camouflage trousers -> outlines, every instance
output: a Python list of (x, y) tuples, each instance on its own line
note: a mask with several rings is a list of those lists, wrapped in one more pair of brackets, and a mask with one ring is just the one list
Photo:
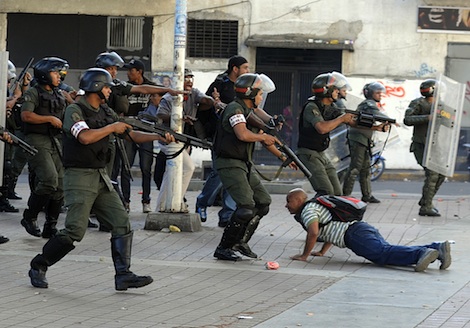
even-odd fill
[(363, 145), (355, 141), (350, 140), (349, 145), (351, 160), (350, 165), (346, 173), (343, 186), (343, 195), (351, 195), (356, 180), (358, 176), (363, 199), (364, 198), (371, 198), (371, 191), (370, 154), (369, 147)]

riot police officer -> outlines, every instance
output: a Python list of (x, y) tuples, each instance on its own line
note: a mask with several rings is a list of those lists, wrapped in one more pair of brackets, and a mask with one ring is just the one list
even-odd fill
[(234, 249), (247, 257), (258, 258), (248, 245), (248, 242), (254, 233), (259, 223), (260, 219), (268, 213), (271, 197), (261, 182), (252, 162), (252, 158), (255, 142), (259, 141), (272, 153), (282, 160), (282, 153), (275, 147), (275, 143), (280, 141), (268, 134), (259, 134), (260, 129), (256, 122), (249, 119), (255, 116), (251, 113), (261, 112), (267, 114), (257, 107), (263, 100), (263, 93), (268, 90), (267, 85), (272, 82), (269, 78), (254, 74), (248, 73), (240, 76), (235, 83), (236, 98), (233, 102), (229, 103), (222, 113), (218, 123), (214, 144), (215, 161), (214, 166), (218, 173), (224, 187), (236, 203), (237, 207), (225, 229), (220, 242), (214, 253), (214, 257), (223, 260), (237, 261), (239, 257), (234, 253)]
[[(304, 106), (300, 114), (299, 121), (299, 136), (297, 153), (299, 158), (313, 175), (309, 179), (314, 190), (319, 194), (342, 195), (341, 186), (335, 168), (324, 152), (329, 147), (329, 132), (334, 129), (342, 123), (351, 124), (354, 118), (353, 114), (341, 114), (334, 103), (338, 99), (339, 89), (348, 84), (346, 77), (337, 72), (319, 74), (312, 82), (312, 89), (314, 96), (310, 97)], [(334, 116), (329, 117), (326, 113), (338, 113)]]
[[(9, 201), (10, 197), (9, 193), (10, 187), (13, 183), (12, 170), (12, 157), (15, 150), (13, 146), (7, 143), (6, 143), (4, 148), (3, 167), (3, 184), (0, 188), (0, 212), (19, 212), (19, 209), (15, 208)], [(16, 105), (21, 95), (20, 87), (19, 89), (17, 85), (13, 94), (8, 94), (8, 98), (6, 104), (6, 108), (5, 127), (10, 131), (14, 131), (14, 122), (13, 109)], [(8, 59), (7, 84), (9, 89), (12, 82), (16, 77), (16, 68), (12, 62)], [(19, 196), (14, 199), (22, 199)]]
[[(385, 132), (388, 129), (386, 124), (382, 124), (373, 126), (369, 129), (356, 127), (350, 127), (348, 135), (348, 140), (351, 159), (349, 168), (346, 173), (343, 188), (343, 195), (351, 195), (355, 182), (358, 175), (362, 194), (362, 201), (370, 203), (380, 203), (380, 201), (371, 194), (371, 174), (370, 169), (371, 165), (370, 161), (372, 144), (372, 139), (374, 131), (381, 131)], [(382, 113), (378, 107), (382, 96), (386, 91), (384, 86), (378, 82), (373, 82), (365, 85), (363, 89), (363, 93), (366, 99), (357, 106), (357, 111), (373, 115)]]
[(47, 203), (46, 214), (46, 220), (42, 234), (43, 238), (49, 238), (57, 232), (56, 225), (61, 210), (63, 199), (63, 167), (61, 157), (62, 147), (61, 143), (62, 121), (66, 103), (66, 99), (58, 88), (61, 81), (59, 72), (67, 68), (68, 64), (65, 60), (55, 57), (48, 57), (42, 59), (34, 65), (34, 77), (37, 84), (26, 91), (21, 113), (21, 118), (24, 124), (25, 141), (38, 149), (38, 154), (28, 159), (30, 170), (34, 172), (35, 179), (28, 202), (28, 208), (24, 210), (23, 217), (21, 223), (29, 234), (39, 237), (41, 233), (37, 223), (37, 215)]
[[(11, 143), (12, 141), (8, 132), (4, 132), (4, 133), (0, 135), (0, 140), (1, 140), (7, 143)], [(1, 244), (5, 243), (9, 241), (9, 238), (0, 234), (0, 244)]]
[[(129, 110), (129, 102), (128, 97), (133, 94), (149, 94), (164, 93), (168, 92), (173, 95), (184, 93), (183, 91), (177, 91), (173, 89), (159, 86), (146, 84), (134, 85), (118, 79), (117, 78), (118, 69), (124, 67), (124, 60), (115, 52), (105, 52), (98, 55), (96, 59), (95, 66), (99, 68), (102, 68), (109, 72), (113, 80), (112, 93), (107, 103), (118, 115), (125, 116)], [(117, 184), (117, 178), (122, 168), (122, 156), (126, 156), (125, 149), (122, 149), (122, 155), (120, 150), (116, 156), (112, 155), (112, 160), (108, 171), (111, 175), (111, 179), (122, 199), (127, 210), (129, 211), (130, 207), (130, 199), (125, 199), (121, 193)]]
[(131, 249), (133, 233), (130, 227), (129, 217), (110, 181), (106, 168), (109, 158), (109, 135), (115, 133), (122, 136), (127, 130), (130, 137), (139, 143), (155, 140), (164, 140), (168, 142), (174, 142), (174, 138), (167, 134), (165, 138), (152, 134), (136, 131), (130, 131), (132, 127), (122, 122), (118, 122), (118, 115), (102, 102), (110, 97), (111, 88), (114, 84), (110, 74), (105, 70), (98, 68), (93, 68), (86, 71), (80, 81), (80, 89), (85, 90), (85, 95), (75, 103), (68, 106), (65, 113), (64, 122), (64, 129), (65, 203), (68, 208), (64, 229), (59, 232), (44, 245), (42, 253), (33, 258), (29, 274), (32, 286), (40, 288), (48, 288), (46, 273), (49, 266), (53, 265), (74, 249), (73, 243), (81, 241), (86, 231), (89, 214), (93, 207), (101, 224), (105, 223), (112, 231), (111, 245), (112, 255), (116, 273), (115, 278), (115, 290), (126, 290), (130, 288), (138, 288), (149, 284), (154, 280), (149, 276), (138, 276), (130, 271)]
[(422, 191), (422, 196), (419, 202), (420, 207), (419, 216), (429, 216), (436, 217), (441, 215), (433, 205), (432, 200), (442, 184), (445, 180), (445, 176), (429, 169), (423, 166), (424, 152), (426, 142), (428, 126), (431, 118), (431, 110), (434, 99), (434, 93), (436, 85), (436, 80), (432, 79), (427, 79), (420, 84), (420, 92), (422, 96), (411, 101), (405, 113), (404, 124), (408, 126), (413, 126), (413, 132), (412, 141), (409, 152), (413, 152), (418, 164), (424, 168), (425, 172), (425, 179)]

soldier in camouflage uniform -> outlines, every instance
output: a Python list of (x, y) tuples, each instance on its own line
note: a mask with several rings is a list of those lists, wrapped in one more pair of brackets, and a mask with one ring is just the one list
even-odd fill
[(435, 195), (444, 181), (446, 177), (423, 166), (424, 152), (427, 134), (428, 124), (431, 118), (431, 110), (434, 99), (433, 97), (436, 81), (432, 79), (428, 79), (421, 83), (420, 90), (422, 96), (412, 101), (409, 105), (405, 113), (404, 123), (405, 125), (414, 127), (410, 152), (413, 152), (417, 162), (425, 169), (425, 179), (422, 191), (422, 196), (419, 202), (420, 207), (419, 216), (440, 216), (440, 212), (432, 205), (432, 200)]
[(64, 184), (65, 202), (68, 209), (65, 221), (65, 228), (60, 231), (43, 246), (42, 252), (32, 259), (29, 274), (33, 286), (39, 288), (48, 288), (46, 273), (49, 267), (56, 263), (75, 248), (74, 243), (82, 241), (86, 231), (89, 213), (93, 207), (99, 222), (105, 222), (111, 229), (111, 253), (115, 269), (115, 289), (122, 291), (131, 288), (139, 288), (152, 283), (153, 279), (149, 276), (139, 276), (130, 271), (133, 233), (129, 220), (129, 216), (112, 185), (106, 166), (109, 162), (111, 144), (108, 139), (111, 134), (116, 134), (116, 138), (124, 137), (140, 143), (156, 140), (164, 140), (169, 143), (175, 140), (168, 132), (164, 137), (154, 134), (131, 130), (131, 126), (119, 121), (118, 115), (103, 102), (109, 98), (114, 83), (111, 76), (105, 69), (91, 68), (84, 73), (79, 86), (86, 93), (77, 102), (68, 106), (64, 115), (63, 163), (65, 167)]
[(301, 112), (299, 118), (299, 135), (297, 155), (302, 162), (312, 174), (309, 180), (317, 195), (327, 194), (334, 195), (342, 195), (341, 185), (337, 174), (336, 169), (327, 156), (325, 152), (329, 146), (330, 140), (329, 133), (334, 129), (343, 123), (348, 125), (354, 123), (354, 115), (348, 113), (344, 114), (336, 107), (335, 103), (338, 98), (339, 90), (347, 84), (347, 78), (338, 72), (319, 74), (312, 82), (312, 90), (314, 95), (308, 99)]
[[(370, 203), (380, 203), (380, 201), (372, 195), (371, 188), (371, 174), (370, 169), (371, 165), (370, 160), (371, 156), (372, 138), (374, 131), (388, 131), (389, 126), (387, 124), (373, 125), (370, 129), (357, 127), (351, 127), (348, 134), (348, 140), (351, 158), (351, 162), (346, 174), (343, 186), (343, 195), (351, 195), (357, 177), (359, 176), (359, 181), (362, 194), (362, 201)], [(366, 99), (358, 105), (357, 111), (369, 114), (381, 114), (380, 110), (377, 105), (380, 103), (382, 93), (385, 93), (385, 88), (380, 82), (374, 82), (364, 85), (363, 92)]]
[[(29, 234), (37, 237), (50, 238), (57, 233), (56, 225), (63, 204), (63, 183), (62, 146), (62, 121), (67, 102), (63, 93), (58, 88), (60, 81), (60, 71), (67, 69), (69, 64), (64, 60), (56, 57), (48, 57), (42, 59), (34, 65), (34, 75), (37, 85), (28, 89), (24, 95), (24, 102), (21, 109), (21, 118), (24, 124), (25, 141), (36, 148), (39, 152), (28, 160), (29, 169), (34, 173), (34, 182), (28, 202), (28, 208), (24, 210), (21, 224)], [(46, 206), (46, 220), (42, 234), (37, 222), (38, 214)]]

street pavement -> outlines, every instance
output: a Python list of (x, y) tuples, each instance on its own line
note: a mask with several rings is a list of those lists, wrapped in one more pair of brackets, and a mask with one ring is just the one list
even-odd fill
[[(369, 205), (364, 219), (377, 227), (389, 242), (407, 245), (425, 244), (434, 241), (452, 240), (452, 264), (448, 270), (439, 270), (439, 262), (432, 263), (426, 272), (416, 274), (412, 267), (382, 267), (374, 265), (346, 249), (333, 247), (325, 257), (312, 258), (307, 262), (290, 261), (289, 256), (299, 253), (303, 248), (305, 233), (284, 208), (286, 195), (273, 193), (270, 213), (263, 219), (250, 244), (260, 258), (256, 260), (245, 258), (235, 263), (214, 260), (213, 254), (223, 231), (217, 225), (217, 213), (220, 207), (208, 208), (208, 220), (199, 232), (170, 233), (143, 230), (146, 214), (141, 213), (139, 177), (133, 186), (130, 217), (134, 235), (132, 269), (137, 274), (153, 276), (155, 282), (143, 288), (119, 292), (114, 290), (114, 269), (110, 254), (110, 234), (91, 229), (71, 253), (48, 270), (49, 289), (32, 288), (28, 275), (29, 262), (41, 249), (46, 240), (28, 235), (19, 223), (30, 191), (23, 174), (16, 190), (24, 199), (12, 201), (21, 213), (1, 213), (0, 233), (11, 238), (8, 243), (0, 245), (1, 274), (0, 279), (0, 327), (208, 327), (212, 328), (245, 327), (271, 328), (284, 327), (328, 327), (395, 328), (470, 327), (470, 258), (467, 253), (470, 247), (470, 187), (460, 196), (438, 194), (436, 205), (443, 216), (435, 218), (417, 216), (419, 195), (408, 193), (373, 193), (382, 203)], [(188, 207), (193, 210), (199, 190), (187, 192)], [(281, 267), (277, 270), (266, 270), (266, 261), (277, 261)], [(153, 208), (159, 191), (152, 190)], [(287, 186), (307, 185), (305, 180)], [(63, 225), (65, 214), (61, 214), (59, 226)], [(43, 225), (44, 219), (42, 215), (38, 220)]]

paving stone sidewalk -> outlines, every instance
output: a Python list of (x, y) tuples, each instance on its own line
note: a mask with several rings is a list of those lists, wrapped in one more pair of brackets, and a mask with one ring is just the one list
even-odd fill
[[(454, 239), (456, 244), (452, 245), (453, 263), (449, 270), (440, 271), (436, 262), (424, 273), (415, 273), (412, 268), (384, 268), (373, 265), (347, 250), (334, 247), (327, 256), (306, 262), (291, 261), (288, 257), (301, 251), (305, 237), (302, 229), (287, 212), (284, 206), (284, 194), (274, 194), (270, 214), (261, 221), (260, 227), (250, 243), (260, 256), (259, 260), (246, 259), (236, 263), (216, 261), (212, 255), (221, 237), (222, 229), (217, 226), (217, 207), (208, 208), (209, 221), (203, 224), (203, 231), (192, 233), (167, 233), (143, 230), (146, 215), (141, 213), (139, 188), (132, 186), (131, 221), (134, 232), (132, 268), (136, 273), (152, 275), (155, 281), (150, 286), (125, 292), (115, 292), (113, 282), (114, 270), (110, 255), (109, 234), (90, 229), (81, 243), (69, 255), (48, 270), (49, 289), (38, 289), (31, 287), (27, 273), (30, 261), (40, 250), (46, 240), (29, 236), (19, 224), (28, 194), (28, 187), (23, 178), (17, 189), (24, 200), (11, 202), (20, 209), (20, 213), (1, 213), (0, 232), (10, 238), (10, 242), (0, 245), (0, 258), (3, 273), (0, 277), (0, 327), (256, 327), (464, 327), (470, 323), (468, 313), (469, 279), (467, 273), (470, 268), (467, 252), (470, 242), (467, 237), (470, 227), (470, 196), (444, 197), (439, 203), (442, 218), (417, 218), (417, 196), (398, 196), (380, 195), (383, 203), (369, 206), (365, 219), (380, 229), (386, 239), (392, 243), (407, 244), (419, 244), (437, 240)], [(278, 261), (280, 270), (270, 271), (265, 268), (265, 261)], [(192, 191), (187, 194), (189, 208), (193, 208), (198, 192)], [(157, 191), (152, 191), (152, 199), (156, 199)]]

